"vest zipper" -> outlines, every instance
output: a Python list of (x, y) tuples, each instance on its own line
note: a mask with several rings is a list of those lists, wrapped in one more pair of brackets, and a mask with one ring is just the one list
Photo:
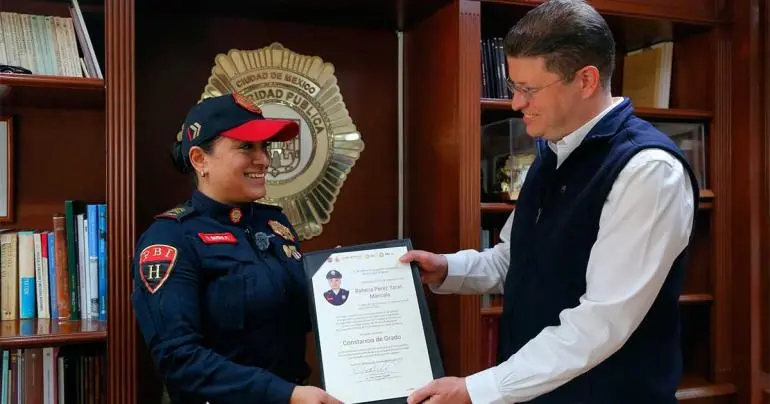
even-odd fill
[(536, 219), (535, 223), (537, 224), (539, 222), (539, 218), (542, 210), (542, 208), (538, 208), (538, 213), (537, 211)]

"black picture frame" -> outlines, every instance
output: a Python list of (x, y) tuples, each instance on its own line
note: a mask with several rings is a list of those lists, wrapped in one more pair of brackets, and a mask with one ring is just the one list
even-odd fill
[[(305, 252), (303, 258), (303, 264), (309, 295), (310, 315), (315, 344), (316, 359), (319, 366), (321, 388), (326, 388), (322, 354), (319, 339), (315, 300), (313, 296), (321, 291), (314, 289), (312, 278), (323, 265), (331, 254), (336, 253), (371, 250), (396, 247), (406, 247), (407, 252), (413, 249), (411, 239), (403, 238), (327, 249)], [(411, 262), (411, 273), (419, 308), (422, 325), (434, 380), (444, 376), (444, 368), (429, 309), (417, 265)], [(407, 396), (395, 398), (371, 401), (357, 404), (402, 404), (406, 402)]]

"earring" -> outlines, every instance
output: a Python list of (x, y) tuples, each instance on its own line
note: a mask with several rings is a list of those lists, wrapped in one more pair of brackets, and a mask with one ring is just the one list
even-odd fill
[(201, 177), (205, 177), (207, 176), (207, 172), (205, 171), (201, 171), (200, 174)]

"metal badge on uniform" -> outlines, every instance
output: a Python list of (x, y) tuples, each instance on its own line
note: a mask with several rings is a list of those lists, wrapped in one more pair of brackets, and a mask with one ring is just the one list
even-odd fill
[(229, 217), (232, 223), (239, 223), (242, 217), (242, 213), (240, 209), (238, 208), (234, 208), (229, 212)]
[(237, 243), (237, 240), (233, 234), (229, 232), (225, 232), (223, 233), (198, 233), (198, 235), (205, 244), (215, 244), (228, 243), (233, 244)]
[(296, 246), (290, 245), (286, 245), (286, 243), (283, 247), (285, 253), (287, 257), (292, 257), (297, 260), (301, 259), (302, 255), (301, 254), (297, 249)]
[(265, 251), (268, 249), (269, 245), (269, 238), (273, 236), (271, 234), (270, 236), (263, 232), (257, 232), (254, 236), (254, 242), (256, 247), (261, 251)]
[(175, 247), (161, 244), (155, 244), (144, 248), (140, 254), (139, 265), (140, 269), (139, 274), (142, 281), (149, 292), (154, 294), (159, 290), (169, 277), (177, 260), (178, 251)]
[(295, 239), (290, 229), (281, 223), (275, 220), (268, 220), (268, 224), (273, 231), (280, 236), (285, 239), (294, 243)]

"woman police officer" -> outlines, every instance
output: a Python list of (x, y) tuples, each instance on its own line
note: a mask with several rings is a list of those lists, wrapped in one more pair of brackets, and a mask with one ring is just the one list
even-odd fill
[(310, 326), (307, 296), (296, 232), (280, 208), (253, 202), (265, 196), (265, 174), (268, 168), (267, 141), (288, 141), (298, 135), (299, 127), (294, 121), (265, 119), (260, 109), (247, 98), (236, 93), (205, 99), (189, 111), (173, 150), (174, 164), (183, 172), (194, 171), (196, 187), (190, 200), (157, 216), (154, 222), (139, 238), (132, 266), (135, 285), (132, 302), (141, 332), (173, 403), (340, 403), (321, 389), (302, 385), (310, 373), (305, 361), (305, 338)]

